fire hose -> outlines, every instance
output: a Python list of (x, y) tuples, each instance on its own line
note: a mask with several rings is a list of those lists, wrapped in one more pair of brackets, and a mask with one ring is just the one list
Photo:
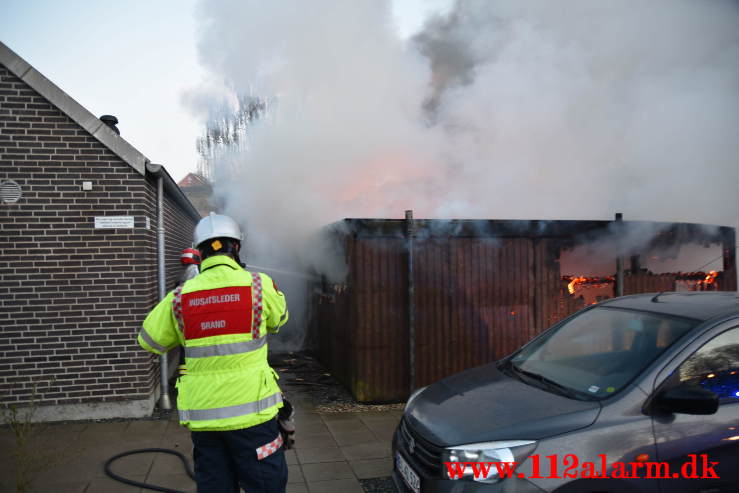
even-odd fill
[(118, 454), (110, 458), (105, 462), (104, 469), (105, 473), (111, 478), (117, 481), (141, 488), (169, 493), (187, 493), (182, 491), (155, 485), (126, 478), (111, 471), (111, 464), (120, 458), (136, 454), (145, 453), (165, 453), (177, 456), (181, 460), (188, 475), (195, 482), (195, 474), (188, 462), (186, 457), (181, 452), (170, 449), (160, 448), (145, 448), (126, 451)]
[[(188, 493), (183, 491), (138, 481), (123, 477), (115, 473), (111, 469), (111, 465), (117, 460), (127, 456), (144, 453), (164, 453), (176, 456), (181, 460), (188, 476), (194, 481), (196, 480), (195, 474), (186, 457), (180, 452), (175, 450), (163, 448), (144, 448), (125, 451), (111, 457), (104, 463), (104, 472), (112, 479), (127, 484), (141, 488), (168, 493)], [(288, 400), (283, 397), (284, 406), (278, 410), (278, 421), (281, 433), (283, 437), (283, 445), (285, 449), (290, 449), (294, 447), (295, 439), (294, 409)]]

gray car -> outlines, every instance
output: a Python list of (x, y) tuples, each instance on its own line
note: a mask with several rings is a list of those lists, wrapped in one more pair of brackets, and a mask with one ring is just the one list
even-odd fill
[(583, 310), (555, 325), (504, 360), (455, 374), (412, 394), (393, 440), (394, 483), (401, 492), (664, 492), (739, 492), (739, 300), (736, 293), (701, 292), (639, 295), (616, 298)]

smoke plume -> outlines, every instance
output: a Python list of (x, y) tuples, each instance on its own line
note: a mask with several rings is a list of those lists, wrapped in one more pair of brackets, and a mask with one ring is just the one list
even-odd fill
[(611, 219), (617, 210), (628, 220), (682, 221), (735, 226), (739, 184), (739, 3), (735, 1), (651, 0), (592, 1), (470, 0), (457, 1), (447, 13), (429, 18), (420, 32), (409, 38), (399, 37), (388, 0), (332, 0), (260, 2), (253, 0), (202, 1), (196, 13), (201, 22), (200, 57), (214, 81), (194, 93), (225, 92), (214, 103), (253, 93), (273, 102), (262, 119), (250, 126), (248, 142), (223, 159), (229, 172), (215, 175), (217, 192), (226, 209), (248, 228), (251, 255), (262, 263), (284, 262), (291, 257), (325, 266), (320, 253), (308, 248), (307, 238), (320, 227), (344, 217), (402, 217), (404, 209), (414, 209), (416, 217), (442, 218)]

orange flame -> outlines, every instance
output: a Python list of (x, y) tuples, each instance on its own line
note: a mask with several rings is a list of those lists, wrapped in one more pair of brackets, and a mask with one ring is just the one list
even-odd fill
[(570, 280), (567, 286), (570, 294), (574, 295), (579, 285), (586, 284), (599, 288), (613, 283), (614, 279), (612, 276), (600, 277), (572, 276), (574, 277), (566, 276), (562, 276), (562, 280)]
[(709, 286), (714, 283), (718, 275), (717, 271), (711, 270), (705, 277), (705, 278), (697, 283), (697, 288), (700, 290), (704, 290)]
[(586, 277), (580, 276), (572, 279), (572, 280), (568, 285), (568, 290), (570, 294), (574, 294), (575, 292), (575, 287), (576, 285), (586, 281)]

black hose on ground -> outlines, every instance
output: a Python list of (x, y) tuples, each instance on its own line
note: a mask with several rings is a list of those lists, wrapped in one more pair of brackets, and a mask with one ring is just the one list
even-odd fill
[(178, 451), (161, 448), (145, 448), (126, 451), (118, 454), (108, 459), (104, 465), (104, 471), (110, 478), (123, 483), (142, 488), (169, 493), (187, 493), (182, 491), (137, 481), (125, 478), (112, 472), (110, 467), (112, 463), (121, 458), (127, 456), (142, 453), (165, 453), (177, 456), (181, 460), (188, 475), (195, 482), (195, 474), (184, 455)]

